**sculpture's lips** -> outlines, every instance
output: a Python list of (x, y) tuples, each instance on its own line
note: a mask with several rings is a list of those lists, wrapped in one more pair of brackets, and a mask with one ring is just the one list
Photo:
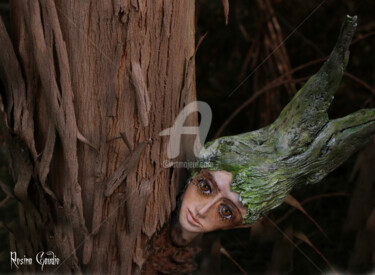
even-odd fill
[(194, 226), (198, 227), (202, 227), (202, 226), (197, 219), (195, 219), (193, 215), (189, 209), (187, 209), (187, 218), (188, 222)]

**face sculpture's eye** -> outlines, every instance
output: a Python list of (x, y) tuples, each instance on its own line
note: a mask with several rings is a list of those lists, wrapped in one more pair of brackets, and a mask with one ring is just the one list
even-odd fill
[(198, 181), (197, 186), (202, 193), (206, 195), (207, 195), (211, 194), (212, 190), (211, 191), (211, 187), (207, 180), (203, 179), (198, 179)]
[(224, 204), (220, 204), (219, 209), (219, 213), (222, 218), (226, 220), (230, 220), (233, 216), (232, 209), (231, 211), (230, 207)]

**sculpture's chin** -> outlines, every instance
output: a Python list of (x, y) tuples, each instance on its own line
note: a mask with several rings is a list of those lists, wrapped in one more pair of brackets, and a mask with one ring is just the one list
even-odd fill
[(183, 228), (180, 223), (176, 223), (171, 229), (171, 239), (175, 245), (176, 244), (178, 246), (185, 246), (192, 242), (195, 237), (199, 235), (199, 233), (196, 233), (188, 231)]

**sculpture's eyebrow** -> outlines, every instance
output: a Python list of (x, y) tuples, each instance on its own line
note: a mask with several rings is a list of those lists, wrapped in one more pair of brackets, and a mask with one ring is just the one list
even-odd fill
[(201, 172), (203, 176), (207, 178), (215, 187), (218, 191), (218, 192), (222, 192), (221, 191), (219, 187), (211, 174), (211, 173), (205, 170), (201, 170), (203, 171)]

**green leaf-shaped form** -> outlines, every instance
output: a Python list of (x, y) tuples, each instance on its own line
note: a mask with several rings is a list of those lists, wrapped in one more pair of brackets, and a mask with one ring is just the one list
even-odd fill
[(295, 186), (319, 182), (329, 173), (341, 164), (375, 135), (375, 109), (361, 110), (355, 113), (339, 119), (329, 120), (327, 111), (339, 86), (344, 71), (348, 62), (348, 48), (354, 33), (356, 26), (357, 17), (347, 16), (334, 49), (329, 58), (317, 73), (313, 75), (283, 110), (277, 120), (267, 127), (255, 131), (234, 136), (222, 137), (206, 144), (202, 150), (198, 159), (202, 168), (213, 170), (225, 170), (233, 173), (232, 191), (239, 192), (242, 204), (248, 208), (244, 223), (253, 223), (269, 211), (282, 203), (287, 195)]

